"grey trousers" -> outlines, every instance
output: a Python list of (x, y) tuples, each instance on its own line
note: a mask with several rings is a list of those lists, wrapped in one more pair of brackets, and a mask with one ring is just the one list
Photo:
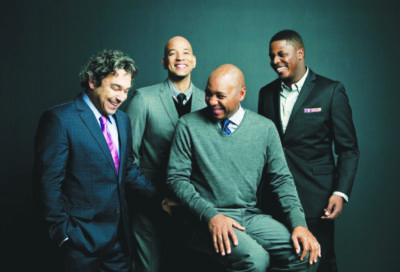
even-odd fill
[(191, 259), (193, 252), (185, 246), (186, 230), (186, 226), (180, 218), (170, 216), (159, 207), (149, 207), (144, 209), (136, 209), (132, 214), (132, 231), (134, 239), (132, 269), (133, 272), (183, 272), (192, 271), (193, 263)]
[(302, 262), (295, 251), (291, 239), (291, 234), (285, 226), (268, 215), (262, 214), (260, 209), (253, 209), (220, 209), (219, 212), (234, 219), (247, 229), (244, 231), (235, 230), (239, 242), (238, 246), (232, 248), (231, 254), (223, 256), (215, 252), (210, 234), (208, 228), (205, 224), (197, 227), (192, 234), (188, 242), (190, 247), (194, 249), (202, 252), (210, 256), (225, 267), (227, 271), (258, 271), (262, 272), (271, 271), (315, 271), (318, 264), (308, 265), (308, 256)]

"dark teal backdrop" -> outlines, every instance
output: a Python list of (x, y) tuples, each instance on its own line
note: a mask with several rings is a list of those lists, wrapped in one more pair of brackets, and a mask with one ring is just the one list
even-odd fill
[(277, 0), (217, 0), (191, 1), (187, 0), (133, 1), (27, 1), (9, 1), (1, 6), (1, 55), (0, 92), (2, 120), (0, 188), (1, 214), (0, 244), (2, 249), (1, 259), (9, 261), (0, 263), (0, 269), (9, 262), (14, 267), (7, 271), (22, 271), (37, 268), (39, 263), (53, 261), (38, 230), (33, 208), (30, 179), (33, 157), (33, 139), (39, 116), (48, 107), (70, 100), (80, 92), (78, 72), (92, 54), (105, 48), (124, 50), (134, 58), (140, 70), (134, 86), (139, 87), (162, 81), (167, 76), (161, 65), (164, 43), (174, 35), (182, 35), (190, 40), (197, 58), (197, 67), (193, 72), (193, 83), (204, 89), (209, 72), (222, 63), (233, 63), (244, 71), (248, 92), (243, 106), (256, 111), (258, 89), (276, 77), (268, 64), (268, 41), (277, 31), (288, 28), (297, 30), (303, 36), (306, 48), (306, 63), (316, 72), (344, 83), (353, 109), (353, 116), (358, 135), (361, 154), (359, 170), (349, 205), (345, 206), (343, 215), (337, 220), (337, 250), (340, 272), (369, 271), (400, 271), (399, 228), (398, 210), (400, 184), (398, 176), (399, 158), (400, 119), (398, 82), (399, 76), (399, 10), (394, 0), (335, 1)]

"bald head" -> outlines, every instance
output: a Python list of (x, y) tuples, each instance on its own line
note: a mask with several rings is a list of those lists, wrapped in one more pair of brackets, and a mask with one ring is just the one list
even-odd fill
[(193, 54), (193, 51), (191, 45), (187, 39), (181, 36), (176, 36), (172, 38), (171, 38), (166, 44), (164, 48), (164, 58), (168, 56), (169, 51), (176, 47), (177, 44), (181, 44), (186, 48)]
[(241, 70), (235, 66), (231, 64), (225, 64), (218, 67), (211, 73), (209, 77), (208, 82), (217, 80), (220, 81), (225, 81), (233, 87), (234, 87), (236, 91), (240, 91), (243, 88), (245, 88), (245, 83), (244, 76)]
[(162, 62), (164, 69), (168, 70), (168, 77), (174, 82), (178, 82), (184, 80), (190, 81), (191, 71), (195, 68), (196, 64), (196, 58), (193, 54), (192, 48), (188, 40), (181, 36), (177, 36), (170, 39), (166, 44), (164, 50), (164, 56)]
[(244, 99), (246, 91), (244, 76), (240, 69), (231, 64), (225, 64), (216, 68), (210, 75), (208, 79), (205, 99), (211, 114), (215, 120), (227, 119), (236, 113), (240, 106), (240, 102)]

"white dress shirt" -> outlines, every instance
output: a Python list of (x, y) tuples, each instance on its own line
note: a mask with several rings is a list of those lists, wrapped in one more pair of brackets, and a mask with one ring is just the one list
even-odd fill
[[(228, 128), (231, 132), (232, 133), (235, 131), (240, 124), (244, 116), (245, 112), (245, 111), (241, 106), (239, 103), (239, 108), (236, 113), (235, 113), (229, 118), (230, 122), (228, 125)], [(222, 123), (218, 122), (218, 126), (222, 129), (221, 124)]]
[(297, 82), (293, 84), (290, 86), (285, 85), (282, 81), (281, 85), (282, 87), (280, 94), (280, 112), (283, 131), (285, 133), (288, 122), (294, 105), (299, 95), (309, 71), (307, 67), (306, 72), (302, 78)]

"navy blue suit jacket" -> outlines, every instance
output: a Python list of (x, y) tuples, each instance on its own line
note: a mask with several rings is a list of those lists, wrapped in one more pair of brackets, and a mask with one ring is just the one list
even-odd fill
[(45, 111), (41, 117), (35, 139), (35, 161), (33, 173), (34, 182), (38, 192), (51, 240), (58, 244), (68, 237), (77, 248), (85, 252), (96, 253), (110, 250), (121, 233), (130, 242), (128, 213), (125, 197), (125, 185), (141, 191), (151, 197), (155, 197), (155, 191), (152, 185), (141, 173), (133, 161), (132, 152), (132, 132), (128, 116), (120, 111), (116, 111), (115, 117), (118, 129), (120, 149), (120, 159), (119, 174), (117, 174), (110, 151), (94, 114), (80, 95), (74, 100)]
[[(329, 198), (335, 190), (350, 196), (357, 169), (359, 157), (358, 145), (351, 110), (344, 86), (340, 82), (334, 81), (316, 74), (310, 70), (292, 112), (284, 135), (280, 115), (280, 102), (281, 80), (277, 79), (260, 89), (259, 97), (258, 112), (274, 122), (278, 130), (288, 165), (294, 179), (307, 219), (319, 219), (323, 214), (323, 209), (327, 207)], [(337, 162), (335, 162), (333, 147), (337, 157)]]

